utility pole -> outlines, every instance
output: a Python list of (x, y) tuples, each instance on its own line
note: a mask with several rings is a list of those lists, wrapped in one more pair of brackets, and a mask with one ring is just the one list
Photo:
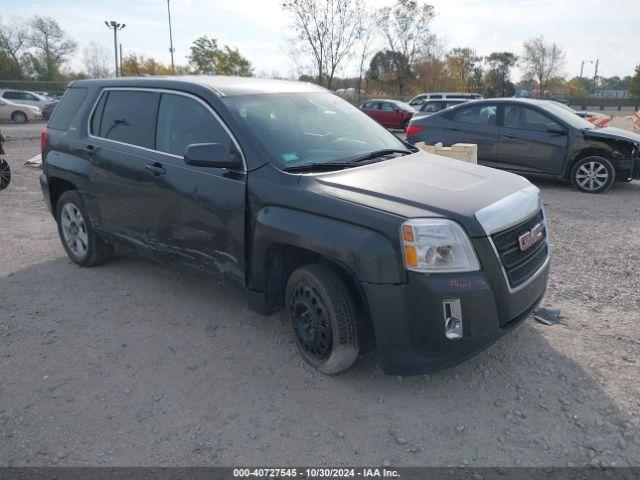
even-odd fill
[(125, 28), (126, 24), (120, 24), (115, 21), (104, 21), (105, 25), (114, 32), (114, 42), (115, 64), (115, 76), (118, 77), (119, 75), (118, 46), (117, 37), (117, 31)]
[(579, 78), (583, 78), (583, 69), (585, 64), (588, 63), (593, 63), (593, 61), (589, 60), (582, 60), (581, 65)]
[(119, 47), (119, 68), (120, 74), (122, 77), (122, 73), (123, 69), (122, 70), (123, 62), (123, 56), (122, 45), (120, 42)]
[(599, 59), (596, 59), (595, 66), (595, 68), (593, 80), (593, 86), (594, 94), (597, 87), (597, 83), (596, 85), (597, 79), (598, 69), (599, 63)]
[(168, 18), (169, 26), (170, 46), (171, 62), (172, 74), (175, 74), (174, 53), (173, 43), (172, 38), (171, 15), (170, 4), (170, 0), (167, 0), (167, 4)]

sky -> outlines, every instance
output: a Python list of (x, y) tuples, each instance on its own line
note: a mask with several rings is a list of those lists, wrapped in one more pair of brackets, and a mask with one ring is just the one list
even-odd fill
[[(431, 27), (433, 32), (445, 39), (447, 47), (472, 47), (480, 55), (507, 50), (520, 54), (524, 40), (541, 35), (562, 47), (566, 55), (564, 74), (570, 77), (578, 75), (582, 60), (599, 60), (598, 76), (629, 75), (640, 61), (640, 0), (500, 0), (429, 0), (437, 12)], [(219, 44), (235, 47), (253, 63), (255, 74), (262, 75), (296, 76), (297, 70), (291, 56), (287, 39), (293, 35), (290, 17), (283, 11), (279, 0), (171, 0), (172, 22), (176, 63), (187, 63), (190, 43), (202, 34), (216, 38)], [(125, 54), (135, 52), (170, 63), (166, 0), (0, 0), (0, 15), (6, 21), (13, 17), (26, 18), (37, 13), (55, 18), (80, 47), (69, 64), (75, 69), (82, 69), (82, 49), (92, 41), (113, 52), (113, 34), (104, 24), (104, 20), (114, 20), (127, 25), (118, 35)], [(371, 11), (389, 4), (394, 0), (364, 0)], [(594, 64), (587, 63), (584, 70), (584, 76), (593, 76)], [(349, 74), (354, 72), (355, 66), (340, 73)], [(517, 70), (514, 76), (516, 81), (520, 74)]]

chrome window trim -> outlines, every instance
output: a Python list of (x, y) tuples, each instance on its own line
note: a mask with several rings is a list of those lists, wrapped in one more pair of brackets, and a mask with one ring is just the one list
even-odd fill
[[(551, 246), (546, 213), (542, 207), (527, 218), (523, 219), (512, 226), (525, 222), (536, 215), (541, 208), (543, 215), (543, 223), (545, 227), (545, 242), (547, 245), (547, 256), (544, 262), (538, 270), (524, 283), (514, 288), (512, 288), (505, 268), (499, 253), (495, 245), (491, 236), (489, 234), (487, 237), (500, 266), (505, 282), (507, 288), (510, 294), (516, 293), (531, 284), (542, 272), (548, 265), (551, 257)], [(507, 227), (502, 230), (505, 230), (512, 227)], [(497, 231), (493, 233), (498, 233)]]
[[(204, 106), (214, 117), (227, 133), (238, 150), (242, 160), (244, 173), (248, 170), (244, 153), (237, 140), (226, 124), (212, 107), (202, 99), (190, 93), (164, 88), (132, 87), (104, 87), (96, 99), (87, 119), (87, 137), (102, 140), (151, 152), (166, 155), (175, 158), (183, 159), (183, 156), (128, 143), (93, 135), (91, 131), (91, 120), (102, 96), (109, 91), (143, 91), (155, 93), (164, 93), (184, 96), (195, 100)], [(156, 122), (156, 135), (157, 133), (157, 120)]]

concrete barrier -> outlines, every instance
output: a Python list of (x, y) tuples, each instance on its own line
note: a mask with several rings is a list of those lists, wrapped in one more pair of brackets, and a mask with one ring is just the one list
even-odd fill
[(443, 147), (442, 143), (438, 143), (434, 145), (428, 145), (423, 142), (419, 142), (415, 144), (415, 146), (426, 152), (451, 158), (471, 163), (477, 164), (477, 144), (469, 144), (461, 143), (455, 144), (450, 147)]

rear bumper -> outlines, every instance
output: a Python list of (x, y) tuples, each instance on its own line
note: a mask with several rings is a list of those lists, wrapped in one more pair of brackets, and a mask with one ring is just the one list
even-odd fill
[[(464, 361), (477, 354), (522, 323), (541, 301), (546, 290), (549, 267), (549, 263), (523, 288), (515, 292), (509, 292), (501, 272), (494, 270), (495, 265), (485, 265), (484, 271), (467, 274), (433, 275), (409, 274), (409, 283), (400, 285), (363, 284), (373, 324), (377, 350), (381, 357), (384, 373), (395, 375), (411, 375), (428, 373), (450, 367)], [(446, 339), (443, 306), (443, 300), (460, 299), (463, 324), (463, 338), (452, 340)]]

